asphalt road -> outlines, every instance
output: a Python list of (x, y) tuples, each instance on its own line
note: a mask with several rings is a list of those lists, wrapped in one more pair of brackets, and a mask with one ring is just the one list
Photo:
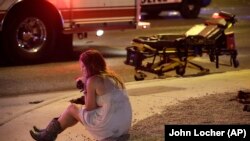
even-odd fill
[[(250, 31), (250, 15), (249, 2), (242, 0), (214, 0), (214, 2), (208, 7), (202, 10), (199, 19), (187, 20), (183, 19), (178, 15), (172, 16), (168, 16), (166, 12), (161, 14), (158, 18), (152, 19), (145, 19), (143, 20), (151, 22), (151, 29), (145, 30), (136, 30), (116, 31), (106, 32), (104, 36), (98, 39), (93, 33), (90, 32), (87, 39), (81, 40), (74, 38), (74, 46), (75, 54), (73, 58), (69, 60), (62, 59), (49, 63), (24, 66), (0, 66), (0, 96), (13, 96), (27, 94), (33, 94), (41, 92), (61, 91), (64, 90), (75, 89), (75, 78), (80, 75), (80, 67), (78, 63), (78, 56), (81, 51), (89, 47), (98, 49), (103, 53), (109, 66), (122, 76), (125, 82), (129, 82), (134, 81), (134, 68), (123, 63), (125, 59), (126, 52), (125, 48), (130, 45), (132, 39), (137, 36), (148, 36), (161, 33), (184, 33), (195, 24), (199, 24), (211, 16), (212, 13), (222, 10), (235, 13), (239, 21), (232, 30), (235, 32), (236, 43), (239, 54), (240, 68), (234, 68), (222, 65), (219, 69), (215, 69), (215, 64), (210, 63), (207, 56), (193, 59), (194, 61), (210, 69), (210, 73), (218, 73), (228, 71), (241, 70), (250, 68), (250, 64), (249, 63), (250, 59), (249, 55), (250, 51), (249, 45)], [(191, 77), (196, 75), (198, 71), (194, 70), (188, 69), (184, 77)], [(168, 72), (165, 77), (176, 77), (175, 72)], [(229, 58), (224, 57), (221, 61), (224, 64), (229, 64)], [(148, 77), (145, 79), (153, 79), (157, 77), (153, 74), (147, 73)]]

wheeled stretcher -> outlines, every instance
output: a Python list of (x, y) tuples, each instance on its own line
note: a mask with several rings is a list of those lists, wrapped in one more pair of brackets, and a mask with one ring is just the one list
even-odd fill
[(143, 80), (147, 76), (142, 72), (144, 71), (156, 74), (159, 76), (164, 75), (164, 73), (175, 70), (177, 74), (183, 76), (185, 72), (187, 66), (206, 72), (210, 70), (190, 61), (197, 56), (201, 56), (205, 53), (208, 54), (211, 62), (215, 62), (217, 68), (219, 68), (219, 56), (224, 55), (230, 56), (230, 60), (231, 66), (238, 67), (240, 62), (237, 59), (237, 51), (235, 45), (235, 40), (233, 32), (225, 32), (225, 30), (235, 24), (236, 20), (234, 15), (223, 11), (213, 15), (213, 18), (204, 22), (203, 24), (196, 25), (191, 28), (184, 34), (159, 34), (148, 37), (138, 37), (133, 39), (132, 45), (126, 48), (127, 54), (125, 64), (130, 65), (135, 67), (135, 80)]

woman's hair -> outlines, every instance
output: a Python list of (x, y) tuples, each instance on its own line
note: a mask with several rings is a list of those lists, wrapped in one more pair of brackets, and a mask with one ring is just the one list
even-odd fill
[(91, 76), (105, 74), (108, 76), (112, 77), (116, 82), (122, 86), (123, 89), (125, 87), (123, 82), (119, 76), (114, 72), (108, 69), (107, 66), (107, 65), (103, 56), (100, 52), (94, 49), (89, 49), (85, 51), (80, 55), (80, 57), (79, 61), (80, 61), (84, 64), (86, 72), (86, 79), (90, 78)]

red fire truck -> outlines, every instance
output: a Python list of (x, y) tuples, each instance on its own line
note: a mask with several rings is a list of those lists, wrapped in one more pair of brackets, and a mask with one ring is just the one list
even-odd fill
[(179, 11), (180, 15), (184, 18), (189, 18), (187, 19), (193, 18), (197, 18), (200, 12), (200, 9), (209, 5), (211, 5), (210, 4), (212, 0), (141, 0), (142, 2), (142, 7), (141, 11), (147, 13), (148, 16), (152, 17), (157, 16), (163, 11), (173, 11), (171, 10)]
[(86, 33), (90, 31), (104, 30), (127, 29), (132, 28), (134, 29), (148, 26), (150, 24), (144, 24), (139, 21), (141, 0), (0, 0), (0, 34), (1, 42), (0, 49), (2, 54), (12, 62), (21, 64), (26, 63), (37, 63), (45, 60), (54, 55), (59, 55), (72, 52), (72, 35), (76, 33)]

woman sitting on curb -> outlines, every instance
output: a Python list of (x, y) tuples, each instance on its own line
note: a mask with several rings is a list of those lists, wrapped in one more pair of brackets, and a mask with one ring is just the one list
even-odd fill
[(105, 61), (101, 53), (96, 50), (90, 49), (81, 54), (79, 61), (82, 69), (83, 75), (82, 77), (86, 85), (85, 86), (84, 97), (83, 101), (84, 105), (80, 109), (77, 104), (71, 103), (68, 107), (58, 118), (54, 118), (47, 126), (45, 129), (39, 130), (34, 126), (34, 131), (30, 131), (32, 138), (38, 141), (52, 141), (56, 139), (58, 134), (65, 130), (65, 129), (74, 125), (80, 121), (86, 128), (90, 133), (96, 140), (115, 139), (125, 134), (127, 134), (131, 126), (132, 116), (131, 104), (127, 95), (124, 84), (121, 80), (115, 73), (108, 69)]

